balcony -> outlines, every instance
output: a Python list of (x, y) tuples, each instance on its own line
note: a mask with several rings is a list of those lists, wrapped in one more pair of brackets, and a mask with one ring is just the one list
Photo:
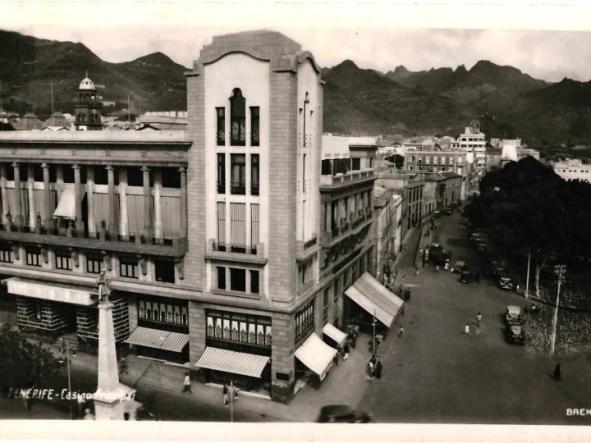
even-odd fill
[(319, 249), (318, 243), (318, 239), (316, 235), (317, 234), (313, 234), (312, 238), (306, 241), (296, 241), (296, 259), (301, 261), (307, 259), (315, 253)]
[(0, 230), (0, 240), (15, 242), (31, 243), (38, 245), (46, 245), (104, 251), (170, 257), (183, 257), (187, 250), (187, 238), (182, 237), (160, 240), (159, 244), (156, 239), (138, 236), (130, 240), (109, 237), (108, 234), (101, 233), (95, 238), (78, 234), (74, 229), (68, 229), (65, 236), (56, 231), (37, 230), (36, 232), (26, 231)]
[(339, 187), (346, 186), (375, 179), (374, 169), (364, 169), (362, 170), (356, 170), (347, 172), (346, 174), (340, 173), (333, 175), (321, 175), (320, 185), (321, 189), (328, 190)]
[(243, 245), (220, 242), (210, 239), (207, 244), (206, 249), (205, 258), (212, 260), (220, 260), (237, 262), (241, 263), (266, 264), (267, 259), (264, 255), (264, 243), (258, 243), (255, 245)]
[(340, 221), (338, 225), (334, 226), (331, 232), (323, 232), (320, 236), (320, 246), (325, 247), (331, 247), (345, 238), (350, 235), (356, 235), (365, 227), (371, 223), (373, 216), (373, 212), (368, 208), (365, 210), (361, 210), (355, 218), (350, 221), (343, 217)]

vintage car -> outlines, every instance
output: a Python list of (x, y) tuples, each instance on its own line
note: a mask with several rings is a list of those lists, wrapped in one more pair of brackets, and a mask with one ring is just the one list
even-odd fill
[(367, 423), (371, 421), (371, 417), (365, 411), (355, 410), (346, 405), (328, 405), (321, 407), (317, 422), (322, 423)]
[(520, 323), (507, 323), (505, 327), (505, 337), (508, 343), (518, 344), (525, 345), (525, 339), (523, 331), (523, 325)]
[(509, 305), (506, 307), (505, 316), (505, 320), (507, 324), (521, 324), (522, 320), (522, 311), (520, 307), (515, 305)]
[(467, 270), (464, 270), (460, 273), (459, 282), (464, 284), (472, 282), (474, 280), (474, 276), (472, 272), (466, 269)]
[(516, 287), (511, 277), (505, 274), (500, 273), (497, 277), (497, 282), (496, 282), (499, 289), (506, 290), (512, 290)]

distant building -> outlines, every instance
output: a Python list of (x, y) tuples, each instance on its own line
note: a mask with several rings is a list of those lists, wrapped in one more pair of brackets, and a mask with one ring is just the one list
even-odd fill
[(76, 121), (76, 128), (79, 130), (102, 130), (102, 125), (101, 112), (102, 104), (99, 97), (97, 95), (94, 83), (87, 75), (81, 82), (79, 86), (78, 103), (75, 107)]
[(439, 211), (445, 208), (455, 205), (460, 199), (462, 177), (452, 172), (445, 172), (441, 173), (430, 173), (425, 175), (424, 196), (424, 209), (425, 215), (431, 214), (435, 211)]
[(486, 165), (486, 145), (485, 134), (480, 131), (480, 124), (477, 120), (473, 120), (468, 127), (465, 128), (464, 133), (459, 136), (453, 147), (462, 150), (467, 153), (467, 161), (474, 164), (474, 166), (482, 172)]
[(495, 147), (490, 146), (486, 148), (486, 169), (487, 171), (494, 167), (501, 165), (502, 153), (502, 149)]
[(22, 117), (20, 118), (13, 122), (12, 121), (12, 126), (17, 130), (32, 130), (41, 129), (44, 127), (44, 123), (38, 119), (36, 115), (32, 113), (27, 113)]
[(393, 265), (400, 248), (402, 237), (402, 197), (392, 191), (376, 185), (374, 188), (374, 228), (376, 259), (376, 278), (385, 283), (392, 270)]
[(591, 165), (584, 163), (579, 159), (567, 159), (564, 161), (556, 162), (552, 165), (554, 172), (565, 180), (579, 180), (591, 183)]

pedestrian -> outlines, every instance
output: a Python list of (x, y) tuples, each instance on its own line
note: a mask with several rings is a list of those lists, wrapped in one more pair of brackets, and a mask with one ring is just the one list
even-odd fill
[(415, 273), (416, 276), (419, 276), (419, 268), (420, 267), (416, 266)]
[(192, 393), (191, 386), (191, 380), (189, 372), (186, 372), (185, 375), (183, 382), (183, 386), (182, 393), (186, 393), (187, 392), (191, 394)]
[(349, 358), (349, 354), (350, 350), (348, 342), (345, 342), (344, 346), (343, 347), (343, 351), (344, 355), (343, 359), (346, 360)]
[(339, 361), (339, 352), (338, 349), (333, 358), (333, 361), (334, 365), (338, 367)]
[(377, 379), (381, 379), (382, 372), (383, 366), (381, 360), (377, 360), (375, 367), (375, 375)]
[(372, 356), (372, 359), (369, 360), (367, 368), (369, 377), (371, 378), (374, 377), (375, 373), (375, 363)]
[(95, 416), (94, 415), (91, 411), (91, 409), (87, 408), (86, 410), (85, 408), (84, 420), (95, 420)]
[(412, 289), (408, 288), (407, 289), (406, 301), (410, 301), (411, 295), (411, 290)]
[(402, 337), (405, 331), (405, 328), (401, 325), (399, 329), (398, 336), (401, 337)]
[(120, 374), (128, 374), (128, 366), (127, 361), (125, 357), (122, 357), (120, 361)]
[(470, 327), (469, 323), (466, 323), (464, 329), (464, 334), (466, 335), (470, 335)]
[(555, 381), (560, 381), (561, 379), (561, 366), (559, 362), (555, 367), (553, 375)]
[(228, 388), (226, 384), (224, 383), (222, 391), (223, 395), (223, 403), (224, 405), (228, 405), (229, 401), (228, 392)]
[(475, 318), (476, 318), (477, 327), (480, 328), (480, 325), (483, 317), (481, 313), (479, 312), (478, 312)]

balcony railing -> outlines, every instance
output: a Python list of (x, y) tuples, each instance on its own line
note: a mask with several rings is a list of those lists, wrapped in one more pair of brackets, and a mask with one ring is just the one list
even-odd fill
[(258, 247), (257, 245), (250, 245), (250, 246), (239, 244), (235, 244), (220, 242), (215, 242), (215, 240), (212, 244), (212, 250), (219, 252), (228, 252), (244, 254), (257, 255)]
[(214, 239), (210, 239), (207, 244), (206, 251), (206, 258), (239, 262), (241, 261), (259, 263), (267, 262), (264, 256), (264, 243), (259, 243), (252, 245), (233, 244), (229, 243), (219, 242)]
[(118, 236), (111, 236), (107, 233), (101, 232), (94, 237), (90, 236), (86, 233), (80, 233), (71, 228), (63, 229), (39, 229), (35, 231), (25, 230), (17, 231), (13, 229), (9, 230), (3, 226), (0, 232), (0, 240), (56, 246), (129, 253), (136, 254), (144, 254), (160, 256), (179, 257), (184, 255), (187, 249), (187, 237), (178, 237), (165, 239), (147, 238), (141, 235), (131, 236), (126, 240)]
[(365, 169), (359, 170), (350, 171), (345, 174), (341, 173), (338, 173), (334, 175), (321, 175), (320, 186), (336, 186), (345, 184), (349, 184), (359, 180), (363, 180), (375, 177), (374, 176), (374, 169)]

